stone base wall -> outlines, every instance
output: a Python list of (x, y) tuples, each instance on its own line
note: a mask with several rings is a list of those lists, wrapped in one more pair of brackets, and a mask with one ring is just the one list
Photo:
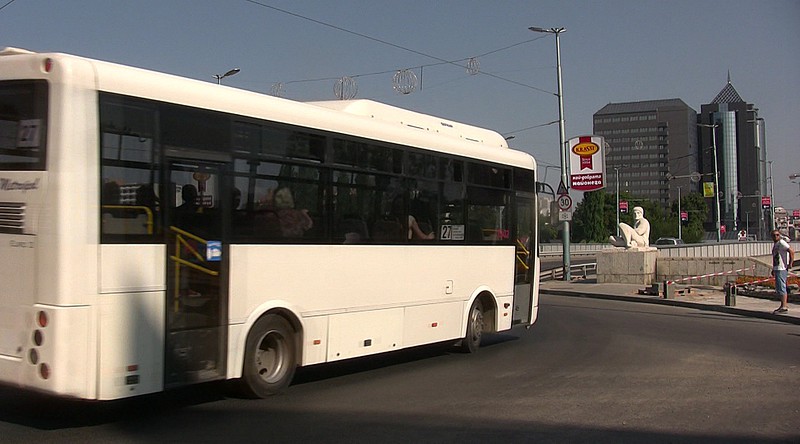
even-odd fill
[(656, 282), (656, 267), (658, 255), (657, 248), (634, 248), (632, 249), (621, 249), (605, 250), (597, 253), (597, 283), (616, 283), (649, 285)]
[[(672, 281), (682, 285), (700, 285), (723, 286), (725, 283), (735, 281), (738, 276), (753, 276), (770, 277), (771, 270), (770, 256), (760, 257), (724, 258), (662, 257), (658, 258), (656, 273), (657, 282)], [(704, 276), (713, 275), (698, 279), (684, 280), (690, 277)], [(732, 272), (732, 271), (746, 269), (745, 271)]]

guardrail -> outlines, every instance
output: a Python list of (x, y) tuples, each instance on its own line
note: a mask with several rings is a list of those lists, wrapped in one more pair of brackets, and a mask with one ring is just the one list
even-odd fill
[[(570, 245), (570, 255), (593, 255), (605, 249), (616, 248), (607, 243), (603, 244), (597, 243), (574, 243)], [(561, 256), (563, 252), (563, 245), (559, 243), (558, 244), (550, 243), (539, 243), (539, 257), (554, 256)]]
[[(578, 277), (587, 278), (591, 271), (592, 272), (596, 273), (597, 267), (597, 263), (585, 263), (587, 264), (573, 265), (570, 266), (570, 274), (573, 278)], [(540, 273), (540, 281), (559, 280), (564, 280), (564, 267), (559, 267)]]
[[(715, 243), (689, 244), (673, 246), (658, 246), (658, 257), (742, 257), (765, 256), (770, 255), (773, 243), (769, 241), (751, 241), (745, 242), (729, 241), (731, 242)], [(575, 243), (570, 245), (570, 255), (594, 255), (606, 249), (616, 248), (609, 244), (591, 243)], [(539, 257), (561, 256), (563, 252), (563, 244), (541, 243), (539, 247)], [(796, 252), (800, 248), (800, 242), (793, 241), (789, 243)]]

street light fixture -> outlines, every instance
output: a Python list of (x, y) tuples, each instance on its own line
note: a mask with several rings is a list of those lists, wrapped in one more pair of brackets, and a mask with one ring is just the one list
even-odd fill
[[(541, 33), (549, 33), (555, 35), (557, 62), (557, 86), (558, 90), (557, 95), (559, 107), (560, 147), (561, 175), (561, 183), (566, 187), (568, 186), (567, 169), (568, 162), (566, 146), (563, 97), (561, 64), (560, 41), (560, 34), (566, 31), (565, 27), (555, 28), (528, 27), (530, 31)], [(563, 232), (562, 237), (563, 253), (564, 281), (571, 281), (570, 264), (570, 222), (566, 220), (563, 223)]]
[[(796, 173), (789, 175), (789, 179), (793, 182), (798, 179), (800, 179), (800, 174)], [(797, 182), (799, 186), (800, 184), (800, 180), (798, 180)], [(800, 196), (800, 194), (797, 195)]]
[(720, 206), (719, 193), (719, 176), (716, 141), (716, 128), (720, 126), (719, 124), (707, 124), (697, 123), (698, 126), (707, 128), (711, 128), (712, 136), (712, 145), (714, 165), (714, 186), (716, 214), (715, 222), (716, 226), (717, 242), (721, 242)]
[[(775, 221), (774, 212), (775, 205), (774, 198), (774, 190), (772, 174), (772, 162), (766, 160), (765, 134), (765, 119), (757, 116), (758, 112), (758, 108), (754, 108), (750, 110), (753, 114), (753, 120), (747, 120), (748, 123), (755, 123), (754, 131), (756, 148), (763, 153), (758, 156), (763, 158), (758, 158), (759, 166), (759, 182), (765, 186), (769, 182), (769, 190), (770, 204), (769, 208), (770, 232), (775, 228), (774, 219)], [(762, 207), (761, 216), (759, 219), (759, 234), (763, 239), (764, 235), (761, 228), (764, 217), (764, 212)], [(766, 181), (762, 181), (761, 177), (767, 174), (766, 170), (762, 170), (761, 163), (769, 166), (769, 175), (766, 179)]]
[[(667, 173), (666, 179), (669, 181), (676, 179), (682, 179), (689, 178), (692, 182), (696, 183), (700, 181), (702, 176), (699, 172), (693, 172), (688, 175), (681, 175), (677, 176)], [(682, 225), (681, 212), (682, 214), (681, 205), (681, 186), (677, 186), (678, 193), (677, 194), (677, 202), (678, 224), (678, 239), (682, 239)]]
[(221, 80), (224, 78), (232, 76), (240, 72), (240, 68), (235, 68), (230, 70), (223, 74), (216, 74), (212, 76), (217, 80), (218, 85), (221, 84)]

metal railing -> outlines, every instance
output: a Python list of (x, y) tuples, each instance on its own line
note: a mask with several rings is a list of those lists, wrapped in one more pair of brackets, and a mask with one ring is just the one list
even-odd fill
[[(658, 246), (658, 257), (749, 257), (770, 255), (773, 243), (769, 241), (752, 241), (744, 242), (730, 241), (732, 242), (688, 244), (673, 246)], [(570, 247), (570, 255), (594, 255), (604, 250), (616, 248), (609, 244), (589, 243), (585, 244), (573, 243)], [(561, 244), (541, 243), (539, 247), (539, 257), (554, 257), (561, 256), (563, 252)], [(790, 245), (796, 252), (800, 247), (800, 242), (790, 241)]]
[[(573, 278), (580, 277), (585, 279), (591, 274), (596, 273), (597, 267), (597, 263), (584, 263), (586, 264), (571, 265), (569, 268), (571, 277)], [(559, 267), (550, 270), (544, 271), (540, 274), (540, 281), (559, 280), (564, 280), (564, 267)]]

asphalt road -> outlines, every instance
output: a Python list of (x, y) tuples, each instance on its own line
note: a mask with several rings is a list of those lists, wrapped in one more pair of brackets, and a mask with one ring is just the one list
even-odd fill
[(302, 370), (286, 394), (261, 401), (226, 397), (223, 385), (213, 384), (133, 400), (105, 403), (58, 401), (0, 388), (0, 439), (4, 442), (271, 442), (367, 442), (371, 443), (448, 442), (765, 442), (800, 442), (800, 326), (677, 307), (544, 295), (539, 320), (533, 328), (490, 337), (476, 355), (454, 353), (450, 347), (435, 346)]

